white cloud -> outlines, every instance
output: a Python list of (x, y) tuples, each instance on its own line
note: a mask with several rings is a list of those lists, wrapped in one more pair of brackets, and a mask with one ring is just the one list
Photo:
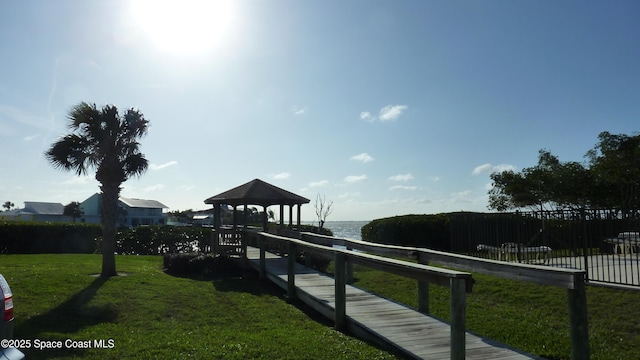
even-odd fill
[(144, 188), (143, 191), (146, 193), (160, 190), (164, 189), (164, 185), (162, 184), (157, 184), (155, 185), (149, 186)]
[(391, 121), (397, 120), (408, 107), (407, 105), (388, 105), (380, 109), (378, 117), (373, 116), (369, 111), (364, 111), (360, 113), (360, 119), (365, 121), (372, 122), (378, 120), (382, 122)]
[(472, 192), (469, 190), (466, 190), (454, 193), (451, 194), (450, 201), (454, 203), (467, 203), (471, 202), (471, 198)]
[(380, 121), (394, 121), (402, 115), (403, 111), (409, 107), (406, 105), (387, 105), (380, 110), (379, 117)]
[(81, 184), (85, 184), (93, 178), (93, 177), (88, 175), (85, 175), (81, 176), (75, 176), (63, 182), (63, 184), (77, 185)]
[(490, 174), (496, 172), (511, 171), (515, 171), (516, 167), (512, 165), (508, 164), (504, 164), (494, 165), (487, 163), (475, 167), (472, 173), (473, 175)]
[(153, 163), (149, 165), (149, 169), (152, 170), (159, 170), (164, 169), (171, 166), (177, 165), (179, 163), (176, 161), (169, 161), (169, 162), (162, 164), (158, 165)]
[(27, 136), (22, 139), (27, 142), (31, 141), (39, 137), (41, 135), (39, 134), (35, 134), (37, 135)]
[(360, 113), (360, 119), (366, 121), (371, 122), (375, 121), (375, 117), (373, 117), (371, 113), (367, 111), (364, 111)]
[(195, 185), (185, 185), (181, 186), (181, 188), (183, 191), (189, 191), (195, 188)]
[(308, 108), (306, 107), (300, 107), (296, 105), (295, 105), (291, 108), (293, 115), (298, 116), (305, 114), (308, 110)]
[(431, 181), (436, 182), (440, 180), (441, 179), (437, 176), (433, 176), (429, 178)]
[(374, 160), (373, 156), (372, 158), (368, 153), (360, 153), (362, 154), (355, 155), (350, 158), (352, 160), (360, 161), (364, 163), (370, 162)]
[(337, 199), (348, 199), (361, 196), (361, 194), (360, 192), (356, 192), (352, 193), (349, 192), (345, 193), (338, 195)]
[(290, 173), (285, 172), (281, 172), (283, 173), (276, 174), (271, 177), (274, 179), (288, 179), (290, 177)]
[(353, 176), (349, 176), (345, 177), (344, 181), (348, 183), (354, 183), (363, 181), (367, 179), (367, 176), (365, 175), (351, 175)]
[(392, 186), (388, 189), (391, 191), (397, 190), (401, 190), (414, 191), (418, 189), (417, 186), (412, 186), (398, 185), (394, 185), (396, 186)]
[(317, 181), (309, 183), (308, 186), (312, 188), (315, 187), (321, 187), (325, 186), (329, 184), (329, 181), (327, 180), (319, 180), (321, 181)]
[(414, 177), (409, 173), (405, 174), (401, 174), (389, 177), (389, 180), (395, 181), (399, 181), (406, 182), (414, 179)]

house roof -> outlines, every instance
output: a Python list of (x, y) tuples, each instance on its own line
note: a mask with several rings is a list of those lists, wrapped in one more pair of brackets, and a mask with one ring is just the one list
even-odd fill
[(60, 203), (38, 202), (27, 201), (23, 203), (25, 204), (25, 208), (1, 212), (0, 216), (6, 217), (10, 216), (29, 215), (63, 215), (64, 211), (64, 206)]
[(28, 201), (24, 202), (25, 206), (21, 213), (27, 213), (45, 215), (62, 215), (64, 212), (64, 205), (60, 203), (36, 202)]
[(259, 205), (263, 206), (278, 205), (292, 205), (309, 203), (310, 200), (265, 182), (259, 179), (255, 179), (249, 182), (204, 200), (205, 204), (225, 204), (234, 206), (241, 205)]
[(167, 206), (155, 200), (146, 200), (142, 199), (128, 198), (120, 197), (119, 200), (129, 207), (134, 208), (168, 208)]

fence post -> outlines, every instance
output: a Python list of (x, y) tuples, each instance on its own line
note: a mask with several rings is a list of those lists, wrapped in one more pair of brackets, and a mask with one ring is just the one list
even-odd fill
[(296, 290), (295, 283), (295, 275), (296, 253), (296, 245), (293, 241), (288, 241), (288, 278), (287, 276), (288, 282), (287, 293), (289, 300), (294, 300), (296, 296), (295, 295)]
[(590, 359), (589, 340), (589, 335), (587, 317), (587, 310), (586, 293), (584, 275), (580, 274), (575, 276), (574, 284), (574, 289), (568, 289), (568, 300), (570, 328), (571, 348), (571, 357), (573, 360)]
[(345, 253), (339, 252), (335, 252), (334, 259), (335, 300), (335, 330), (341, 331), (345, 329), (346, 305), (346, 280), (345, 257)]
[(262, 280), (266, 277), (266, 260), (265, 241), (266, 243), (264, 236), (260, 235), (258, 235), (258, 241), (260, 252), (260, 260), (259, 275)]
[(450, 278), (450, 303), (451, 323), (450, 328), (451, 336), (451, 349), (450, 358), (453, 360), (460, 360), (465, 359), (466, 345), (466, 280), (463, 278)]
[(590, 280), (589, 265), (588, 236), (586, 216), (585, 208), (581, 208), (580, 211), (581, 215), (582, 227), (582, 232), (583, 254), (584, 264), (585, 276), (585, 280)]
[[(352, 284), (353, 282), (353, 263), (351, 262), (346, 262), (346, 284)], [(350, 251), (354, 250), (348, 247), (346, 248), (349, 252)]]
[[(425, 281), (418, 281), (418, 311), (424, 314), (430, 314), (430, 310), (429, 287), (429, 283)], [(428, 265), (428, 261), (423, 259), (419, 254), (418, 259), (418, 264)]]

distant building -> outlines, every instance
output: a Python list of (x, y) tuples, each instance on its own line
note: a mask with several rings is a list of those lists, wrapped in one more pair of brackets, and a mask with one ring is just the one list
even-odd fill
[[(167, 225), (167, 214), (163, 211), (169, 207), (155, 200), (149, 200), (120, 197), (118, 202), (119, 208), (117, 221), (117, 225), (123, 227), (134, 227), (142, 225)], [(83, 221), (89, 223), (101, 223), (101, 205), (102, 199), (101, 194), (96, 193), (81, 203), (80, 207), (84, 213), (83, 217)]]
[(21, 209), (16, 209), (8, 211), (0, 212), (0, 220), (29, 221), (56, 222), (71, 222), (73, 221), (72, 217), (63, 215), (64, 211), (64, 205), (60, 203), (26, 201), (24, 203), (25, 207)]

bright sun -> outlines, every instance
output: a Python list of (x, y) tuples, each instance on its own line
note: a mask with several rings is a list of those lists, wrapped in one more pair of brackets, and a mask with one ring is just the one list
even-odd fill
[(133, 16), (136, 22), (157, 46), (167, 51), (189, 55), (206, 52), (221, 45), (228, 37), (232, 23), (233, 11), (231, 0), (137, 0), (132, 3)]

